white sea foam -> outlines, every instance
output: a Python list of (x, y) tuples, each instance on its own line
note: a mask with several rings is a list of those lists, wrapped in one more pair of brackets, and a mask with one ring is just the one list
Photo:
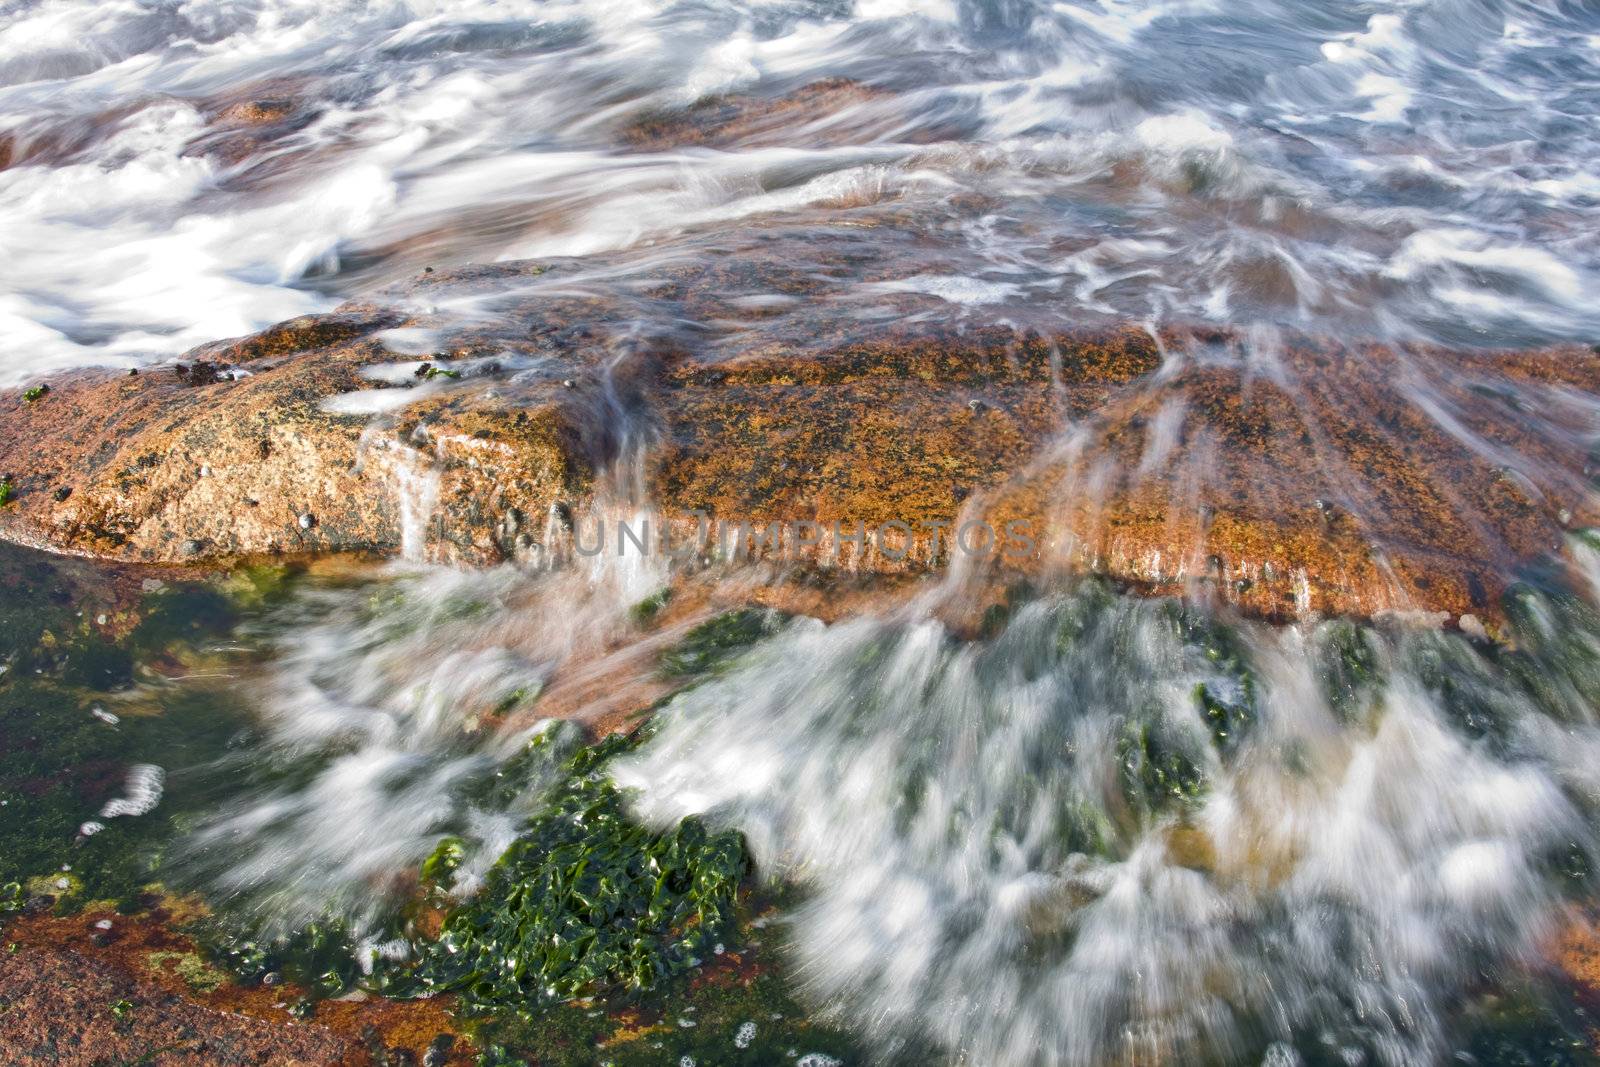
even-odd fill
[(952, 303), (971, 305), (1002, 303), (1019, 292), (1021, 288), (1015, 284), (954, 275), (918, 275), (891, 282), (879, 283), (878, 288), (887, 291), (924, 293)]
[[(1460, 229), (1476, 234), (1482, 263), (1543, 280), (1500, 311), (1497, 323), (1518, 336), (1584, 338), (1600, 332), (1596, 312), (1571, 297), (1594, 286), (1594, 186), (1600, 136), (1582, 117), (1597, 110), (1599, 17), (1589, 8), (1464, 3), (1322, 5), (1315, 20), (1282, 0), (1237, 5), (1060, 0), (997, 5), (961, 0), (824, 5), (526, 2), (311, 4), (299, 0), (199, 1), (176, 8), (83, 0), (35, 0), (0, 14), (0, 130), (15, 138), (20, 161), (0, 172), (0, 328), (13, 343), (0, 359), (0, 386), (84, 363), (134, 365), (357, 296), (427, 265), (679, 245), (688, 253), (717, 229), (778, 216), (824, 223), (889, 197), (940, 234), (983, 235), (969, 252), (1045, 300), (1077, 289), (1050, 291), (1050, 263), (1084, 240), (1161, 239), (1166, 251), (1103, 265), (1122, 285), (1089, 293), (1090, 307), (1138, 316), (1283, 315), (1226, 272), (1222, 253), (1254, 229), (1280, 230), (1283, 252), (1328, 290), (1293, 307), (1295, 320), (1431, 335), (1480, 302), (1460, 291), (1490, 288), (1454, 253), (1465, 274), (1395, 268), (1412, 236)], [(841, 73), (887, 90), (832, 113), (784, 112), (756, 143), (627, 151), (618, 130), (639, 113), (729, 91), (768, 97)], [(221, 101), (282, 98), (296, 117), (238, 158), (205, 152)], [(1422, 157), (1434, 168), (1426, 198), (1396, 187), (1405, 160)], [(1285, 225), (1269, 205), (1289, 201), (1309, 224)], [(981, 273), (969, 262), (924, 273)]]
[[(1589, 777), (1567, 771), (1569, 750), (1540, 711), (1499, 684), (1459, 638), (1419, 631), (1377, 639), (1383, 681), (1357, 705), (1337, 704), (1314, 670), (1323, 631), (1249, 631), (1258, 721), (1225, 752), (1199, 743), (1211, 786), (1195, 810), (1143, 817), (1125, 807), (1131, 730), (1203, 731), (1193, 694), (1198, 686), (1240, 697), (1154, 604), (1032, 604), (992, 647), (954, 644), (935, 621), (911, 618), (796, 625), (730, 675), (686, 692), (660, 713), (657, 733), (616, 775), (641, 793), (640, 811), (663, 824), (692, 813), (745, 830), (764, 869), (798, 877), (810, 890), (790, 925), (808, 994), (889, 1049), (929, 1040), (981, 1064), (1181, 1062), (1242, 1054), (1255, 1041), (1319, 1035), (1361, 1062), (1430, 1063), (1447, 1047), (1443, 1019), (1481, 952), (1517, 957), (1543, 934), (1559, 893), (1544, 866), (1548, 850), (1575, 839), (1593, 847), (1592, 832), (1571, 799)], [(1461, 684), (1494, 701), (1513, 722), (1509, 755), (1462, 732), (1455, 710), (1413, 665), (1447, 654)], [(1575, 736), (1598, 742), (1591, 707)]]
[(138, 816), (147, 814), (155, 809), (163, 796), (165, 784), (165, 772), (161, 767), (151, 764), (137, 764), (130, 768), (125, 785), (125, 795), (106, 802), (100, 813), (101, 819), (125, 816)]

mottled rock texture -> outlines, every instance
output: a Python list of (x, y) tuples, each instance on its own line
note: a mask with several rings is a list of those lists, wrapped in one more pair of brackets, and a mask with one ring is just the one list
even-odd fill
[[(125, 560), (176, 561), (410, 546), (435, 558), (481, 563), (553, 549), (598, 496), (651, 507), (681, 535), (702, 515), (718, 523), (817, 522), (825, 533), (797, 550), (807, 561), (869, 572), (914, 572), (944, 565), (954, 522), (1020, 523), (1036, 551), (981, 563), (1035, 578), (1088, 569), (1161, 593), (1205, 586), (1257, 616), (1419, 610), (1494, 619), (1497, 595), (1525, 563), (1560, 549), (1563, 529), (1594, 521), (1588, 465), (1600, 389), (1600, 354), (1580, 346), (1501, 354), (1335, 343), (1326, 339), (1110, 324), (1073, 328), (952, 311), (938, 297), (889, 289), (892, 272), (851, 284), (880, 287), (868, 317), (812, 264), (786, 264), (779, 239), (763, 254), (758, 237), (740, 258), (663, 265), (649, 288), (597, 284), (594, 263), (512, 264), (426, 273), (404, 291), (193, 352), (181, 363), (130, 375), (88, 371), (58, 380), (43, 397), (0, 396), (0, 470), (12, 474), (15, 500), (0, 512), (0, 535), (25, 543)], [(815, 255), (863, 271), (859, 235), (845, 232)]]

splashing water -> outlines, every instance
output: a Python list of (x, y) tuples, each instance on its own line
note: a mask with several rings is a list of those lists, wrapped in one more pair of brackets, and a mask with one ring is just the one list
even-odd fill
[(539, 789), (537, 774), (492, 813), (471, 801), (494, 785), (495, 772), (521, 753), (538, 728), (498, 730), (488, 720), (500, 707), (525, 701), (538, 693), (549, 664), (526, 650), (492, 642), (491, 610), (503, 593), (493, 574), (403, 571), (376, 583), (311, 591), (272, 625), (285, 635), (262, 697), (265, 738), (238, 753), (236, 770), (259, 785), (192, 834), (177, 865), (185, 877), (213, 885), (223, 898), (238, 898), (281, 931), (338, 913), (360, 930), (375, 924), (442, 835), (459, 834), (484, 847), (479, 872), (515, 837), (514, 812), (526, 810)]
[[(1600, 160), (1600, 8), (1529, 0), (1062, 0), (746, 0), (156, 3), (23, 0), (0, 11), (0, 332), (0, 389), (74, 366), (143, 364), (350, 298), (390, 300), (423, 268), (530, 258), (562, 268), (439, 298), (441, 321), (504, 327), (483, 364), (560, 378), (552, 352), (608, 368), (577, 429), (604, 484), (583, 527), (647, 516), (648, 420), (616, 381), (663, 349), (711, 361), (757, 350), (847, 345), (885, 324), (1079, 326), (1110, 318), (1239, 326), (1241, 378), (1289, 379), (1272, 357), (1278, 329), (1464, 347), (1594, 341)], [(747, 834), (763, 872), (807, 891), (787, 917), (806, 996), (886, 1053), (1000, 1067), (1118, 1062), (1438, 1062), (1455, 1048), (1456, 1000), (1483, 973), (1535, 962), (1566, 901), (1588, 886), (1600, 783), (1600, 633), (1590, 596), (1528, 588), (1513, 598), (1511, 645), (1407, 627), (1314, 620), (1270, 630), (1192, 606), (1070, 584), (1020, 605), (996, 637), (959, 638), (940, 614), (959, 574), (909, 608), (828, 625), (804, 617), (676, 693), (639, 751), (614, 764), (641, 817), (664, 825), (693, 812)], [(704, 613), (645, 628), (629, 610), (670, 581), (666, 562), (640, 553), (574, 559), (558, 511), (521, 564), (468, 574), (436, 566), (439, 480), (426, 432), (393, 440), (401, 406), (455, 386), (414, 377), (438, 335), (380, 334), (397, 358), (377, 385), (327, 400), (332, 412), (371, 417), (400, 518), (405, 563), (359, 580), (322, 582), (263, 623), (259, 733), (224, 763), (243, 793), (186, 836), (170, 873), (283, 933), (332, 915), (375, 937), (443, 835), (465, 843), (452, 890), (467, 895), (537, 807), (575, 733), (555, 717), (602, 729), (671, 692), (660, 658)], [(1570, 388), (1504, 385), (1508, 425), (1537, 425), (1541, 448), (1527, 456), (1461, 417), (1472, 367), (1420, 351), (1395, 378), (1405, 403), (1519, 484), (1586, 491), (1596, 405)], [(1183, 440), (1192, 413), (1161, 377), (1221, 356), (1172, 352), (1139, 397), (1153, 402), (1138, 475), (1214, 463)], [(1063, 427), (1044, 460), (1070, 460), (1069, 498), (1096, 501), (1106, 485), (1088, 421)], [(104, 815), (136, 815), (161, 799), (149, 770)], [(767, 575), (728, 577), (747, 593)]]
[[(373, 933), (414, 884), (416, 870), (444, 835), (462, 837), (465, 859), (455, 872), (454, 891), (470, 894), (542, 799), (576, 738), (529, 711), (564, 702), (579, 722), (604, 716), (612, 704), (587, 692), (597, 678), (623, 702), (638, 694), (611, 676), (649, 670), (664, 636), (612, 649), (628, 629), (628, 609), (664, 581), (656, 559), (601, 554), (580, 569), (552, 561), (548, 570), (502, 567), (480, 572), (396, 563), (377, 576), (322, 584), (258, 626), (270, 650), (261, 704), (264, 736), (234, 758), (252, 788), (190, 836), (174, 868), (176, 878), (203, 885), (279, 934), (336, 915), (358, 934)], [(407, 556), (421, 558), (430, 490), (426, 455), (408, 449), (399, 489), (411, 493)], [(603, 495), (594, 508), (624, 514), (627, 506)]]
[[(715, 257), (748, 220), (784, 219), (815, 228), (891, 207), (926, 243), (886, 280), (955, 303), (1042, 304), (1079, 321), (1094, 314), (1349, 326), (1365, 333), (1477, 343), (1593, 338), (1594, 211), (1600, 184), (1600, 18), (1591, 5), (1502, 0), (1305, 4), (1192, 0), (750, 2), (307, 4), (282, 0), (156, 4), (26, 0), (0, 14), (0, 323), (17, 343), (0, 369), (0, 385), (76, 364), (140, 362), (316, 309), (437, 264), (640, 250), (635, 278), (650, 279), (661, 256)], [(700, 100), (710, 133), (661, 121)], [(841, 299), (870, 300), (873, 290), (841, 287)]]
[(1548, 703), (1488, 663), (1464, 638), (1429, 631), (1361, 631), (1342, 623), (1233, 630), (1169, 604), (1121, 600), (1092, 589), (1027, 605), (993, 644), (958, 643), (932, 618), (866, 619), (829, 627), (805, 622), (751, 655), (739, 671), (684, 693), (661, 713), (659, 733), (615, 774), (658, 822), (698, 813), (745, 830), (765, 871), (801, 880), (812, 893), (791, 917), (803, 982), (819, 1003), (890, 1050), (931, 1042), (967, 1063), (1252, 1062), (1275, 1042), (1352, 1062), (1421, 1063), (1444, 1057), (1452, 1000), (1485, 961), (1527, 956), (1547, 932), (1569, 865), (1593, 854), (1595, 630), (1561, 635), (1570, 657), (1539, 663), (1550, 682)]
[[(959, 639), (938, 619), (939, 597), (926, 595), (902, 610), (827, 625), (804, 617), (672, 698), (641, 747), (611, 764), (641, 817), (664, 827), (692, 813), (745, 833), (763, 876), (800, 883), (806, 896), (785, 918), (804, 995), (886, 1053), (985, 1064), (1145, 1062), (1438, 1062), (1455, 1047), (1457, 998), (1483, 972), (1535, 963), (1564, 906), (1590, 885), (1600, 768), (1600, 616), (1591, 605), (1600, 559), (1581, 537), (1571, 547), (1589, 577), (1581, 594), (1557, 581), (1519, 587), (1507, 602), (1513, 640), (1503, 647), (1416, 626), (1310, 620), (1286, 629), (1245, 623), (1174, 601), (1125, 597), (1092, 582), (1023, 603), (995, 638)], [(208, 887), (282, 930), (333, 914), (370, 935), (443, 834), (462, 836), (467, 854), (453, 888), (469, 894), (539, 802), (574, 735), (536, 717), (585, 648), (569, 643), (572, 624), (611, 667), (610, 684), (649, 674), (682, 626), (658, 638), (627, 633), (616, 607), (577, 619), (579, 569), (532, 575), (509, 568), (477, 573), (407, 567), (376, 583), (314, 589), (269, 627), (286, 638), (268, 668), (265, 739), (245, 757), (269, 782), (192, 834), (183, 849)]]

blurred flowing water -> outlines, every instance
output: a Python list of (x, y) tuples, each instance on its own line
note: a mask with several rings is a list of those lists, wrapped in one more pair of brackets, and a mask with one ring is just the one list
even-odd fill
[[(670, 699), (641, 747), (611, 765), (640, 819), (665, 827), (690, 814), (746, 834), (762, 877), (801, 886), (803, 899), (783, 913), (804, 998), (887, 1056), (997, 1065), (1214, 1062), (1421, 1064), (1446, 1061), (1461, 1045), (1460, 998), (1474, 986), (1538, 968), (1565, 915), (1592, 891), (1600, 785), (1600, 615), (1593, 606), (1600, 554), (1579, 537), (1576, 573), (1541, 575), (1510, 594), (1511, 644), (1411, 626), (1310, 620), (1287, 628), (1248, 623), (1189, 603), (1124, 596), (1094, 581), (1019, 602), (1001, 633), (980, 640), (956, 635), (939, 616), (956, 583), (907, 605), (830, 624), (799, 616)], [(373, 945), (440, 836), (460, 836), (466, 856), (452, 890), (467, 895), (539, 803), (574, 732), (544, 716), (564, 674), (598, 660), (610, 688), (659, 676), (659, 656), (685, 629), (641, 637), (624, 588), (584, 570), (462, 572), (407, 563), (377, 578), (312, 588), (260, 624), (275, 649), (260, 677), (261, 735), (231, 758), (270, 785), (246, 789), (184, 841), (173, 870), (279, 932), (334, 915)], [(558, 742), (530, 762), (526, 741), (549, 731)]]
[[(1223, 323), (1269, 339), (1278, 327), (1364, 338), (1500, 347), (1600, 338), (1593, 291), (1600, 259), (1600, 7), (1567, 0), (926, 0), (698, 0), (310, 3), (293, 0), (19, 0), (0, 11), (0, 388), (84, 364), (145, 365), (204, 342), (381, 292), (425, 269), (530, 257), (564, 269), (521, 281), (517, 299), (606, 290), (623, 310), (596, 333), (624, 361), (642, 339), (672, 334), (701, 353), (736, 354), (755, 330), (812, 332), (794, 297), (737, 268), (757, 253), (805, 281), (805, 311), (848, 326), (899, 316), (909, 295), (939, 321)], [(1086, 582), (1038, 593), (981, 641), (954, 633), (942, 610), (962, 576), (911, 604), (828, 625), (801, 617), (671, 699), (644, 745), (614, 768), (640, 818), (666, 823), (693, 812), (747, 834), (764, 875), (796, 882), (806, 895), (786, 916), (806, 997), (886, 1052), (997, 1067), (1052, 1063), (1436, 1063), (1455, 1050), (1454, 1006), (1473, 983), (1540, 959), (1567, 903), (1589, 890), (1600, 788), (1600, 639), (1593, 550), (1576, 537), (1577, 574), (1513, 590), (1510, 645), (1434, 630), (1313, 620), (1270, 629), (1200, 605), (1132, 598)], [(462, 836), (469, 854), (453, 888), (466, 894), (538, 803), (551, 769), (523, 758), (557, 712), (591, 726), (663, 696), (659, 659), (704, 613), (646, 629), (634, 609), (671, 576), (636, 557), (459, 572), (423, 560), (436, 487), (421, 450), (397, 466), (409, 561), (358, 581), (320, 583), (259, 621), (258, 732), (226, 768), (248, 786), (175, 850), (175, 869), (281, 931), (333, 913), (372, 936), (442, 834)], [(621, 412), (596, 416), (626, 472), (594, 507), (613, 516), (640, 510), (648, 445)], [(1559, 418), (1564, 459), (1595, 429), (1593, 397), (1535, 394), (1528, 419)], [(699, 305), (656, 295), (664, 272), (728, 262), (731, 281)], [(1436, 402), (1428, 417), (1485, 450)]]
[[(790, 222), (785, 255), (806, 263), (804, 231), (891, 206), (918, 237), (871, 286), (832, 265), (828, 295), (866, 314), (885, 291), (928, 293), (958, 308), (1043, 307), (1073, 323), (1100, 316), (1288, 324), (1378, 336), (1508, 345), (1600, 335), (1592, 300), (1600, 174), (1600, 10), (1576, 0), (1060, 0), (707, 0), (304, 3), (293, 0), (13, 0), (0, 14), (0, 174), (0, 386), (73, 365), (142, 363), (375, 290), (430, 265), (629, 251), (621, 273), (646, 286), (664, 260), (719, 256), (757, 239), (749, 228)], [(650, 121), (706, 100), (756, 102), (715, 136), (671, 135)]]

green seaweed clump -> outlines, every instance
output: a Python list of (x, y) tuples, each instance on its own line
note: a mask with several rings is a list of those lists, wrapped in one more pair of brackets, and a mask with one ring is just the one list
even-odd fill
[[(543, 1067), (658, 1067), (686, 1062), (719, 1067), (763, 1067), (795, 1063), (806, 1054), (812, 1062), (863, 1063), (869, 1060), (853, 1036), (813, 1020), (790, 993), (785, 976), (745, 954), (742, 964), (731, 966), (728, 958), (702, 976), (682, 980), (632, 1011), (615, 1012), (600, 1002), (550, 1006), (535, 1017), (508, 1016), (480, 1021), (473, 1029), (474, 1042), (483, 1050), (476, 1061), (482, 1067), (518, 1067), (531, 1062)], [(931, 1050), (920, 1048), (886, 1062), (903, 1064), (935, 1062)], [(770, 928), (748, 932), (771, 941), (774, 935)]]
[(15, 490), (12, 482), (9, 476), (0, 476), (0, 508), (10, 503), (15, 495)]
[(652, 622), (671, 599), (673, 592), (671, 586), (665, 586), (636, 603), (629, 610), (630, 617), (636, 625), (645, 626)]
[(1191, 802), (1203, 795), (1207, 782), (1200, 761), (1184, 742), (1180, 732), (1165, 722), (1149, 723), (1130, 720), (1117, 740), (1117, 757), (1124, 797), (1135, 810), (1160, 811), (1170, 804)]
[(1324, 695), (1340, 722), (1350, 726), (1367, 720), (1379, 696), (1383, 680), (1382, 667), (1369, 629), (1348, 620), (1335, 620), (1320, 627), (1315, 636), (1314, 657), (1318, 681)]
[(448, 885), (455, 872), (466, 858), (465, 842), (458, 836), (449, 836), (442, 839), (433, 851), (423, 863), (420, 876), (423, 883), (428, 886), (444, 887)]
[(747, 608), (723, 613), (691, 629), (678, 645), (664, 654), (661, 663), (664, 673), (673, 676), (684, 676), (702, 673), (721, 666), (758, 641), (775, 633), (783, 618), (779, 613), (767, 609)]
[(355, 940), (342, 920), (330, 920), (306, 923), (288, 936), (265, 937), (224, 917), (210, 916), (192, 930), (209, 960), (247, 984), (280, 978), (308, 989), (308, 1009), (318, 1000), (339, 994), (354, 985), (360, 977)]
[(50, 388), (46, 383), (27, 389), (23, 394), (24, 401), (31, 404), (41, 399), (50, 392)]
[(1176, 621), (1185, 645), (1202, 656), (1208, 677), (1195, 685), (1194, 692), (1196, 706), (1218, 750), (1225, 754), (1232, 751), (1257, 719), (1256, 684), (1245, 647), (1235, 632), (1214, 620), (1190, 610), (1183, 610)]
[(483, 1012), (525, 1011), (534, 1006), (622, 990), (642, 992), (692, 968), (733, 930), (738, 890), (751, 865), (742, 839), (736, 832), (711, 833), (694, 817), (663, 833), (633, 822), (624, 809), (621, 795), (600, 768), (605, 760), (631, 742), (618, 737), (580, 751), (569, 764), (571, 778), (488, 873), (483, 891), (448, 915), (440, 935), (416, 974), (425, 987), (459, 992), (470, 1007)]

